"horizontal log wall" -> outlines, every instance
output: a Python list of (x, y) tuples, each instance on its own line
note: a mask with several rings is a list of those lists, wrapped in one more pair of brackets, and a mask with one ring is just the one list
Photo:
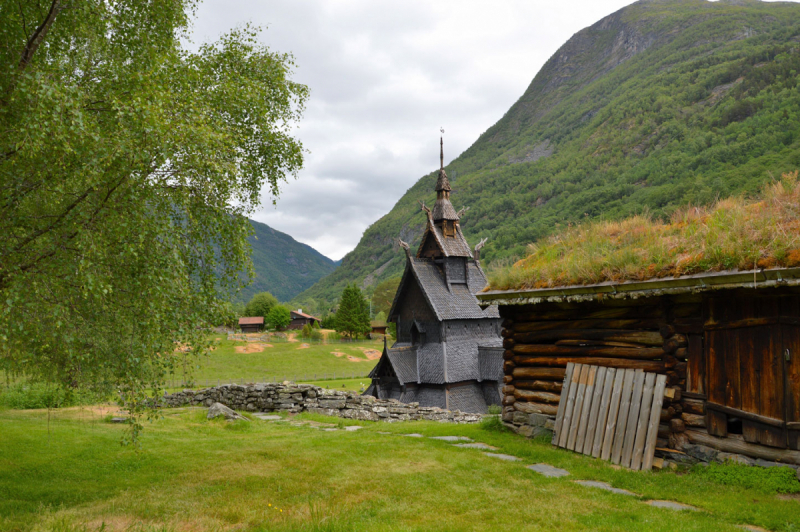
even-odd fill
[[(659, 434), (659, 448), (681, 444), (685, 438), (686, 427), (697, 427), (699, 423), (693, 416), (703, 407), (684, 397), (688, 367), (690, 333), (695, 333), (698, 322), (702, 333), (702, 317), (699, 296), (689, 296), (679, 300), (617, 300), (593, 305), (579, 304), (556, 304), (522, 307), (502, 306), (504, 359), (503, 418), (508, 423), (518, 423), (526, 418), (520, 414), (540, 414), (556, 416), (566, 365), (570, 362), (625, 369), (630, 368), (667, 375), (668, 387), (661, 415)], [(689, 401), (689, 411), (685, 413), (682, 401)]]

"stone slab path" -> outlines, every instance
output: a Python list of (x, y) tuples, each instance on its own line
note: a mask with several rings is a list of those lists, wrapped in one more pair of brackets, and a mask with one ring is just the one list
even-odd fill
[[(484, 450), (496, 451), (500, 448), (480, 442), (475, 442), (470, 438), (462, 436), (429, 436), (428, 439), (450, 442), (463, 442), (453, 444), (455, 447)], [(624, 489), (616, 488), (605, 482), (589, 480), (574, 480), (575, 483), (587, 487), (600, 489), (616, 494), (635, 497), (641, 497), (640, 495)], [(525, 466), (528, 469), (549, 478), (559, 478), (569, 476), (569, 471), (544, 463)], [(656, 508), (662, 508), (677, 511), (700, 511), (701, 509), (690, 505), (664, 500), (650, 500), (642, 502)], [(341, 429), (325, 424), (312, 422), (289, 422), (289, 426), (303, 426), (309, 423), (313, 426), (327, 432), (341, 431)], [(523, 461), (519, 457), (501, 453), (483, 452), (486, 456), (497, 459), (514, 462)], [(281, 416), (258, 413), (251, 414), (258, 419), (271, 422), (284, 422), (289, 421)], [(753, 532), (769, 532), (763, 528), (752, 525), (740, 524), (736, 527)], [(344, 427), (343, 431), (352, 432), (362, 430), (363, 426), (353, 425)], [(401, 436), (416, 438), (424, 438), (424, 435), (417, 433), (409, 433)], [(395, 433), (383, 431), (376, 431), (377, 434), (391, 435)]]
[(604, 482), (587, 480), (577, 480), (573, 482), (588, 487), (592, 487), (604, 490), (614, 493), (629, 496), (638, 496), (635, 493), (622, 489), (612, 487), (610, 484)]
[(550, 478), (558, 478), (568, 476), (569, 472), (563, 469), (557, 468), (548, 464), (542, 463), (527, 466), (527, 468), (538, 473)]
[(699, 509), (695, 507), (671, 501), (661, 500), (650, 500), (645, 503), (653, 507), (664, 508), (679, 511), (683, 510), (694, 511), (699, 511)]
[(473, 443), (464, 443), (454, 444), (455, 447), (464, 448), (478, 449), (487, 450), (499, 450), (499, 448), (492, 446), (479, 442), (475, 442)]
[(258, 419), (266, 421), (278, 421), (283, 419), (281, 416), (277, 415), (270, 415), (255, 413), (251, 414)]
[(521, 461), (521, 459), (517, 457), (508, 454), (496, 453), (484, 452), (483, 454), (487, 456), (495, 458), (506, 461)]

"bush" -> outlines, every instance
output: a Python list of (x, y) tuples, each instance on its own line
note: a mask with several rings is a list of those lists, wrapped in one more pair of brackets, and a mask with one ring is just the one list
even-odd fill
[(335, 329), (336, 319), (336, 314), (330, 314), (322, 318), (322, 323), (321, 325), (323, 329)]
[(272, 328), (279, 330), (285, 329), (289, 324), (291, 320), (291, 315), (289, 309), (281, 305), (275, 305), (269, 312), (269, 313), (265, 319), (266, 323)]
[(28, 409), (59, 408), (93, 403), (102, 399), (80, 390), (67, 390), (57, 385), (45, 383), (27, 383), (16, 383), (5, 389), (0, 388), (0, 406), (12, 409)]
[(279, 304), (278, 300), (269, 292), (262, 292), (253, 296), (249, 303), (246, 306), (244, 310), (245, 315), (249, 317), (255, 317), (260, 316), (265, 318), (266, 321), (271, 310)]
[(304, 325), (299, 335), (303, 338), (311, 338), (312, 332), (312, 326), (309, 324), (305, 324), (307, 325)]
[(314, 320), (313, 323), (313, 329), (314, 329), (318, 330), (321, 329), (319, 321)]
[(312, 329), (310, 332), (310, 339), (314, 341), (322, 341), (323, 339), (323, 335), (320, 331), (316, 329)]
[(483, 430), (499, 432), (505, 432), (509, 430), (502, 422), (500, 417), (501, 407), (497, 405), (489, 405), (488, 410), (488, 415), (483, 417), (481, 421), (481, 429)]
[(728, 462), (723, 464), (711, 464), (706, 467), (702, 466), (695, 466), (693, 472), (701, 477), (714, 482), (727, 485), (734, 485), (769, 493), (800, 493), (800, 481), (798, 481), (796, 470), (790, 467), (777, 467), (765, 468)]

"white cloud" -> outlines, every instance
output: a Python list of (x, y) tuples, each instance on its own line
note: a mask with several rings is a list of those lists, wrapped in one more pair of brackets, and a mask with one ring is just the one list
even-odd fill
[(628, 4), (630, 0), (501, 1), (473, 0), (424, 1), (420, 0), (205, 0), (197, 11), (194, 42), (213, 40), (233, 27), (248, 22), (269, 28), (260, 37), (273, 51), (293, 53), (298, 65), (294, 79), (311, 87), (311, 97), (297, 134), (310, 152), (298, 179), (284, 185), (275, 208), (265, 195), (263, 208), (252, 216), (337, 260), (356, 246), (365, 228), (384, 214), (423, 175), (438, 168), (438, 127), (445, 127), (445, 162), (450, 161), (471, 145), (483, 131), (495, 123), (522, 94), (545, 61), (576, 32)]

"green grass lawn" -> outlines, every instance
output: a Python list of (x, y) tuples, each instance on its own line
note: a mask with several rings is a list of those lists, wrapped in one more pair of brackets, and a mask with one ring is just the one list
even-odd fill
[[(140, 451), (118, 444), (126, 427), (101, 421), (107, 412), (87, 408), (54, 411), (49, 418), (45, 411), (0, 411), (0, 530), (39, 531), (127, 530), (144, 531), (268, 530), (283, 531), (575, 530), (734, 531), (737, 524), (751, 524), (778, 531), (791, 531), (800, 528), (800, 499), (718, 483), (695, 474), (645, 473), (616, 469), (607, 463), (516, 436), (473, 426), (423, 422), (386, 424), (363, 422), (364, 430), (327, 432), (289, 423), (206, 421), (204, 409), (165, 410), (163, 418), (147, 424)], [(473, 449), (459, 449), (443, 441), (402, 436), (410, 431), (430, 435), (462, 435), (500, 447), (502, 451), (522, 458), (523, 462), (502, 462)], [(570, 471), (572, 476), (558, 479), (543, 478), (523, 466), (543, 461)], [(597, 479), (642, 495), (630, 497), (577, 485), (572, 479)], [(647, 499), (668, 499), (696, 506), (700, 512), (674, 511), (646, 506)], [(304, 414), (296, 418), (345, 425), (353, 422)]]
[[(365, 382), (363, 377), (376, 365), (377, 359), (369, 360), (365, 354), (365, 350), (383, 351), (383, 342), (379, 340), (365, 340), (350, 342), (313, 343), (299, 337), (296, 343), (278, 339), (260, 343), (270, 345), (259, 352), (237, 352), (236, 348), (253, 348), (257, 344), (240, 341), (228, 341), (225, 335), (214, 335), (218, 346), (209, 356), (194, 360), (194, 367), (187, 368), (193, 373), (195, 386), (215, 385), (221, 383), (263, 382), (269, 380), (289, 380), (307, 382), (333, 378), (346, 378), (359, 377)], [(177, 375), (170, 382), (179, 388), (183, 381), (183, 368), (178, 368)], [(334, 352), (343, 354), (337, 357)]]

